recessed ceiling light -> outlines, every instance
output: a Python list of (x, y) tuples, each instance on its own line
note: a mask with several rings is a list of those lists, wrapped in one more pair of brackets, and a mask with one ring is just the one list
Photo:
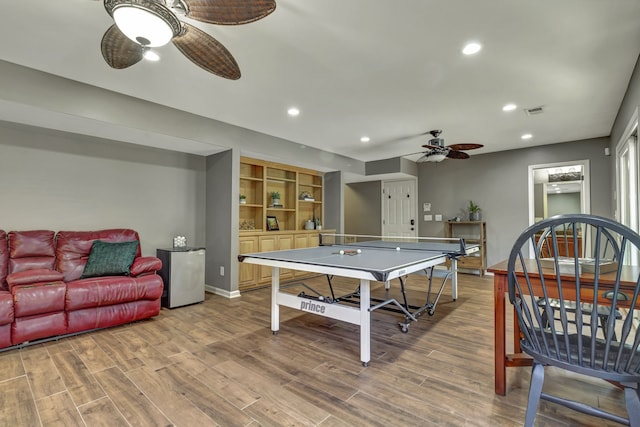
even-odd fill
[(370, 142), (370, 138), (368, 136), (364, 136), (360, 138), (360, 141), (364, 143)]
[(287, 110), (289, 111), (287, 111), (290, 116), (294, 116), (294, 117), (299, 115), (300, 114), (300, 110), (299, 109), (295, 107), (292, 107)]
[(482, 45), (479, 43), (475, 42), (471, 42), (464, 46), (462, 53), (466, 55), (472, 55), (477, 53), (482, 49)]
[(532, 134), (528, 133), (521, 135), (521, 139), (526, 140), (530, 139), (534, 136)]
[(504, 105), (502, 108), (502, 110), (506, 112), (515, 110), (517, 107), (517, 105), (512, 103), (511, 103)]

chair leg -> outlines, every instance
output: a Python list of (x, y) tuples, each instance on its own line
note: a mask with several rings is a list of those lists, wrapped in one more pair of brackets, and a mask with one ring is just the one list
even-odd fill
[(635, 385), (635, 387), (625, 386), (625, 399), (630, 425), (632, 427), (640, 427), (640, 383)]
[(528, 401), (525, 420), (525, 427), (533, 427), (539, 404), (544, 380), (544, 367), (542, 364), (534, 362), (531, 375), (530, 386)]

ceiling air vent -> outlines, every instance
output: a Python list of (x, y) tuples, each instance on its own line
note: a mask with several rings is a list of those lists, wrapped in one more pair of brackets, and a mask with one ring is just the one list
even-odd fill
[(543, 107), (544, 106), (537, 106), (539, 107), (527, 108), (524, 110), (528, 116), (534, 115), (541, 114), (544, 112)]

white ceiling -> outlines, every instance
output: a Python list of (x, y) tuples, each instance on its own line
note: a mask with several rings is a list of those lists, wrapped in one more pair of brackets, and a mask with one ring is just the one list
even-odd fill
[[(208, 73), (191, 63), (171, 44), (159, 49), (162, 60), (156, 63), (143, 61), (123, 71), (108, 68), (100, 53), (101, 36), (112, 23), (100, 0), (15, 0), (2, 2), (3, 23), (0, 27), (0, 59), (285, 139), (365, 161), (394, 157), (418, 151), (428, 138), (420, 135), (433, 128), (442, 129), (446, 143), (480, 143), (486, 146), (469, 154), (484, 153), (609, 135), (640, 50), (640, 0), (532, 0), (277, 0), (277, 11), (262, 20), (242, 26), (221, 26), (192, 22), (224, 44), (236, 58), (243, 76), (235, 82)], [(460, 51), (465, 43), (474, 40), (483, 43), (482, 52), (466, 58)], [(529, 117), (522, 109), (544, 105), (544, 114)], [(298, 118), (287, 117), (286, 108), (295, 105), (303, 111)], [(507, 114), (500, 109), (507, 101), (518, 104), (517, 110)], [(170, 142), (176, 151), (191, 152), (179, 139)], [(533, 133), (532, 140), (521, 141), (521, 133)], [(362, 135), (371, 136), (368, 145), (359, 142)]]

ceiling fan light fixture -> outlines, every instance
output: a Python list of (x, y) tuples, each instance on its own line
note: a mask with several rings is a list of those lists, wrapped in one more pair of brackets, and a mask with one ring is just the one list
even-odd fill
[(153, 50), (147, 47), (146, 46), (143, 55), (144, 59), (155, 62), (159, 60), (160, 56)]
[(446, 154), (438, 153), (435, 154), (427, 155), (425, 161), (432, 162), (440, 162), (446, 159)]
[(133, 41), (144, 46), (157, 47), (165, 45), (171, 41), (174, 36), (178, 35), (181, 31), (181, 23), (172, 11), (160, 2), (152, 0), (105, 0), (104, 4), (107, 11), (113, 18), (120, 31), (127, 37)]

